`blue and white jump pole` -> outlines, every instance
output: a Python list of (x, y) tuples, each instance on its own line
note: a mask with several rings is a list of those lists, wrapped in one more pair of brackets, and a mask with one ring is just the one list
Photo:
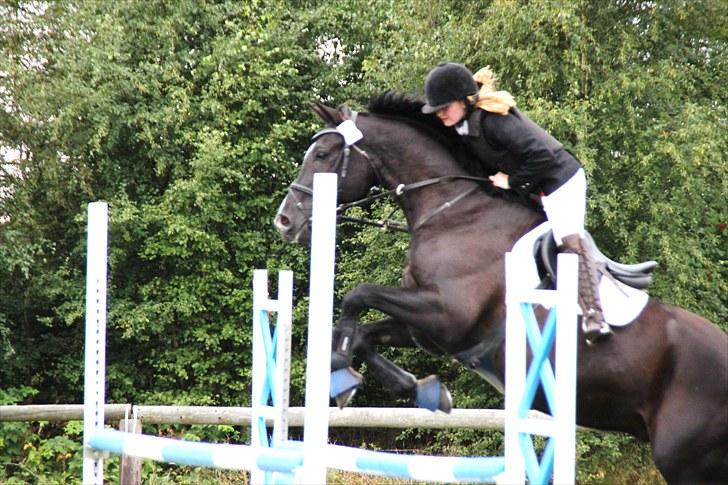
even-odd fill
[[(292, 303), (293, 273), (289, 270), (280, 271), (278, 282), (278, 299), (273, 300), (268, 297), (268, 274), (266, 270), (255, 270), (253, 282), (253, 365), (251, 419), (251, 444), (253, 452), (257, 454), (272, 448), (280, 448), (288, 438), (288, 427), (287, 414), (289, 402), (289, 388), (292, 318)], [(251, 482), (256, 483), (269, 483), (275, 480), (272, 475), (255, 466), (251, 471)], [(271, 335), (271, 323), (269, 315), (274, 311), (277, 315), (275, 332)], [(272, 421), (272, 432), (269, 438), (265, 420)]]
[[(252, 483), (325, 483), (327, 468), (386, 476), (445, 482), (469, 482), (524, 483), (526, 475), (530, 483), (547, 483), (553, 469), (554, 483), (574, 483), (574, 440), (576, 333), (576, 256), (560, 254), (558, 291), (532, 290), (518, 286), (519, 262), (511, 255), (507, 254), (507, 340), (505, 457), (439, 457), (376, 452), (328, 444), (329, 378), (333, 307), (336, 183), (336, 174), (317, 174), (314, 179), (313, 221), (304, 430), (304, 442), (287, 441), (286, 409), (287, 403), (292, 275), (288, 271), (279, 274), (279, 300), (269, 300), (267, 293), (267, 275), (265, 271), (254, 273), (254, 328), (253, 441), (252, 446), (186, 442), (103, 429), (106, 278), (106, 205), (89, 205), (89, 264), (87, 281), (86, 360), (83, 484), (103, 484), (102, 451), (174, 463), (230, 469), (250, 470)], [(544, 388), (554, 420), (528, 420), (527, 413), (540, 382)], [(552, 308), (542, 333), (533, 313), (534, 302)], [(533, 448), (531, 434), (550, 437), (540, 463)], [(559, 340), (556, 350), (556, 376), (547, 359), (557, 335)], [(268, 315), (272, 311), (278, 312), (275, 335), (270, 334)], [(534, 356), (527, 371), (526, 339)], [(265, 423), (266, 418), (273, 421), (273, 433), (269, 441)]]

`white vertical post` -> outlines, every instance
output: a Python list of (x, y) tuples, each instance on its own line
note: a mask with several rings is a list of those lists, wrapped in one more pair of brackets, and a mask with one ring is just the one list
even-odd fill
[(333, 307), (336, 216), (337, 175), (332, 173), (321, 173), (314, 176), (313, 191), (312, 226), (310, 276), (310, 297), (309, 308), (304, 429), (304, 444), (303, 465), (300, 479), (301, 483), (320, 484), (326, 483), (326, 446), (328, 442), (328, 415)]
[(505, 471), (499, 483), (517, 484), (525, 482), (525, 463), (519, 443), (519, 418), (518, 414), (519, 402), (524, 393), (526, 376), (526, 331), (522, 321), (520, 302), (524, 300), (523, 285), (518, 280), (520, 275), (525, 273), (519, 270), (519, 258), (509, 251), (505, 255), (506, 281), (506, 338), (505, 401), (504, 444)]
[(88, 442), (91, 436), (104, 428), (106, 311), (107, 273), (108, 209), (106, 202), (95, 202), (88, 205), (87, 264), (86, 291), (85, 350), (84, 402), (83, 467), (82, 483), (86, 485), (103, 484), (103, 458), (89, 447)]
[(578, 346), (577, 325), (578, 273), (578, 256), (574, 254), (558, 254), (557, 294), (557, 311), (555, 379), (556, 409), (554, 415), (555, 426), (558, 431), (554, 451), (554, 484), (575, 484), (576, 383), (577, 353)]
[(276, 324), (277, 328), (276, 360), (277, 362), (275, 380), (277, 390), (274, 415), (273, 445), (278, 446), (288, 439), (288, 417), (290, 382), (291, 345), (292, 317), (293, 271), (282, 269), (279, 273), (278, 294), (278, 308)]
[[(524, 262), (509, 251), (506, 255), (506, 290), (507, 318), (506, 331), (505, 450), (505, 473), (498, 478), (498, 483), (524, 483), (526, 478), (525, 461), (519, 440), (519, 433), (538, 434), (551, 437), (554, 442), (554, 484), (575, 483), (576, 380), (577, 330), (577, 310), (578, 260), (576, 255), (562, 253), (558, 257), (557, 289), (553, 291), (525, 287), (520, 280), (525, 271), (523, 267)], [(519, 417), (520, 401), (524, 396), (527, 370), (527, 351), (526, 324), (520, 307), (522, 303), (539, 304), (549, 307), (556, 305), (556, 311), (554, 408), (551, 426), (530, 426), (531, 418)]]

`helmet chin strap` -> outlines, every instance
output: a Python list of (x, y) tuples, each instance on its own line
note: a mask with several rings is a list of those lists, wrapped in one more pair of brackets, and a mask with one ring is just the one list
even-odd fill
[(479, 93), (475, 93), (474, 95), (466, 97), (464, 101), (466, 109), (465, 119), (469, 118), (470, 116), (476, 108), (477, 103), (479, 99)]

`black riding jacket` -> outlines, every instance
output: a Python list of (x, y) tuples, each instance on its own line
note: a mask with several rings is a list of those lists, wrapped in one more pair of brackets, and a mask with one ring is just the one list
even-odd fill
[(509, 184), (511, 189), (524, 196), (532, 193), (549, 195), (575, 174), (581, 166), (576, 158), (563, 148), (562, 144), (513, 106), (507, 115), (502, 115), (475, 108), (467, 119), (469, 133), (462, 137), (469, 149), (478, 159), (488, 173), (504, 172), (509, 175)]

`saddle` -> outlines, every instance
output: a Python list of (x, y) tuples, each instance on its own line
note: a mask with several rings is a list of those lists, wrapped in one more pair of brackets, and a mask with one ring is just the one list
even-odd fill
[[(634, 264), (625, 264), (616, 262), (610, 259), (599, 250), (590, 234), (586, 232), (585, 238), (591, 250), (599, 272), (610, 276), (626, 285), (639, 290), (643, 290), (649, 287), (652, 281), (654, 270), (658, 263), (652, 260)], [(551, 229), (537, 239), (534, 245), (534, 257), (541, 282), (541, 287), (550, 288), (555, 285), (556, 278), (558, 249)]]
[[(505, 320), (480, 342), (474, 346), (453, 356), (458, 361), (467, 367), (473, 370), (502, 392), (504, 384), (500, 375), (497, 371), (497, 352), (505, 338)], [(636, 290), (644, 290), (651, 284), (654, 270), (658, 262), (650, 261), (634, 264), (624, 264), (613, 261), (604, 255), (597, 247), (592, 237), (587, 233), (585, 238), (594, 258), (599, 272), (609, 278), (620, 282)], [(558, 249), (550, 229), (534, 239), (533, 250), (534, 261), (540, 282), (539, 288), (546, 289), (551, 289), (555, 287), (556, 275), (556, 265)], [(610, 325), (622, 326), (633, 320), (634, 317), (625, 318), (619, 314), (615, 316), (625, 321), (618, 323), (610, 320)], [(638, 312), (644, 307), (646, 299), (642, 302), (632, 303), (639, 305)]]

